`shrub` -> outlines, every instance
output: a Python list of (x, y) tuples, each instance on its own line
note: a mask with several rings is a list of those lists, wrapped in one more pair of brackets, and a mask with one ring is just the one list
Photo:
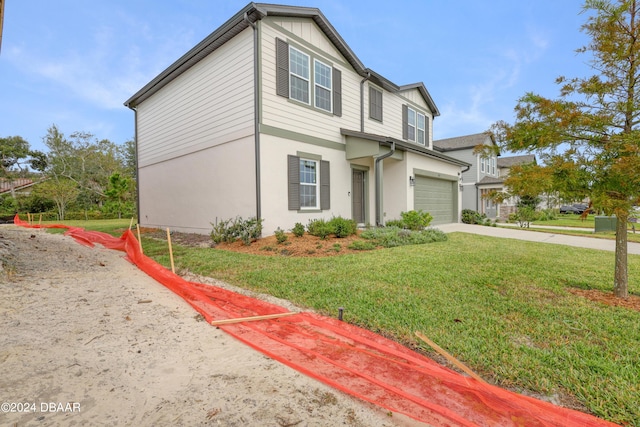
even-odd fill
[(405, 228), (404, 223), (402, 220), (398, 219), (395, 219), (391, 220), (385, 221), (385, 225), (386, 227)]
[(275, 232), (276, 239), (279, 245), (287, 241), (288, 237), (284, 231), (278, 227)]
[(421, 230), (429, 226), (429, 225), (433, 219), (432, 215), (427, 212), (420, 210), (413, 210), (406, 212), (401, 212), (401, 216), (404, 227), (410, 230)]
[(303, 225), (300, 223), (296, 223), (292, 230), (294, 236), (298, 237), (302, 237), (304, 234), (305, 230), (304, 225)]
[(469, 209), (463, 209), (462, 212), (461, 219), (463, 223), (470, 224), (482, 224), (484, 221), (484, 215), (481, 214), (473, 210)]
[(393, 247), (414, 244), (421, 244), (447, 240), (446, 234), (440, 230), (436, 229), (427, 229), (419, 231), (402, 229), (395, 227), (386, 227), (362, 231), (361, 237), (370, 240), (379, 246), (387, 247)]
[(262, 224), (263, 220), (252, 217), (245, 220), (239, 216), (233, 219), (223, 220), (214, 224), (212, 223), (213, 229), (211, 233), (212, 240), (216, 243), (226, 242), (231, 243), (239, 239), (242, 240), (245, 245), (249, 245), (254, 240), (260, 237), (262, 232)]
[(535, 220), (537, 215), (535, 209), (529, 206), (524, 205), (519, 207), (516, 213), (516, 220), (521, 228), (529, 228), (531, 222)]
[(329, 227), (331, 234), (333, 234), (338, 238), (343, 238), (357, 233), (357, 223), (353, 220), (343, 218), (339, 216), (338, 217), (334, 217), (327, 223)]
[(356, 240), (355, 239), (348, 247), (349, 249), (356, 250), (373, 250), (377, 248), (376, 244), (370, 241)]
[(312, 235), (320, 238), (324, 240), (333, 232), (327, 222), (323, 219), (316, 219), (314, 220), (310, 220), (307, 226), (307, 232)]

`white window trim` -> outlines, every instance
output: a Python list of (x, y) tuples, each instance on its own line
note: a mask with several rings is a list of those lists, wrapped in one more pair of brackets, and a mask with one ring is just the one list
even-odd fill
[(315, 198), (316, 204), (313, 206), (302, 206), (302, 200), (300, 202), (300, 210), (316, 210), (320, 209), (320, 161), (313, 159), (311, 159), (300, 157), (300, 169), (302, 172), (303, 162), (313, 162), (315, 165), (315, 183), (308, 183), (302, 182), (301, 178), (299, 183), (301, 199), (302, 199), (302, 188), (305, 187), (315, 187)]
[(485, 158), (481, 156), (480, 159), (480, 169), (481, 173), (485, 173)]
[[(291, 52), (294, 51), (300, 54), (306, 58), (309, 74), (308, 78), (295, 73), (290, 66), (289, 75), (289, 91), (290, 93), (289, 98), (296, 101), (306, 105), (311, 105), (311, 100), (314, 95), (311, 89), (311, 76), (314, 71), (311, 66), (311, 59), (309, 55), (296, 48), (292, 46), (289, 46), (289, 61), (291, 61)], [(295, 98), (293, 95), (292, 75), (304, 81), (306, 81), (309, 98), (308, 102)]]
[[(329, 112), (333, 112), (333, 67), (319, 60), (314, 58), (314, 65), (313, 69), (314, 81), (314, 91), (313, 95), (315, 108), (325, 111)], [(321, 64), (329, 69), (329, 75), (331, 87), (327, 87), (317, 82), (315, 76), (316, 69), (316, 64)], [(328, 110), (321, 107), (317, 105), (316, 91), (316, 87), (319, 87), (329, 91), (329, 99), (330, 107)]]
[[(407, 133), (408, 140), (411, 141), (416, 142), (417, 138), (417, 114), (416, 110), (415, 110), (410, 107), (408, 107), (407, 112), (407, 128), (408, 132)], [(413, 113), (414, 124), (412, 126), (410, 119), (410, 118)], [(411, 138), (410, 134), (409, 129), (413, 129), (413, 138)]]

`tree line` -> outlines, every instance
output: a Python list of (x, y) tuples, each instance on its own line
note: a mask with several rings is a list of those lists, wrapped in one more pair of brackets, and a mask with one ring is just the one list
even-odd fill
[[(32, 150), (29, 142), (19, 136), (0, 137), (0, 181), (4, 190), (0, 198), (0, 214), (6, 216), (21, 212), (41, 213), (50, 220), (127, 217), (135, 215), (136, 181), (135, 145), (132, 139), (120, 145), (106, 139), (99, 140), (89, 132), (75, 132), (66, 137), (55, 124), (49, 127), (43, 141), (49, 151)], [(15, 191), (26, 183), (28, 187), (21, 191)]]

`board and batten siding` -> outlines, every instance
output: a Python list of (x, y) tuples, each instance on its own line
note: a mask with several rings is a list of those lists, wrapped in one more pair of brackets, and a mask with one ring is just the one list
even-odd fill
[[(267, 17), (261, 23), (261, 84), (262, 90), (261, 123), (274, 128), (311, 136), (334, 142), (344, 142), (339, 128), (359, 128), (359, 77), (313, 21), (293, 18), (281, 18)], [(314, 58), (340, 70), (342, 77), (342, 116), (336, 116), (313, 107), (313, 97), (308, 106), (297, 101), (278, 96), (276, 92), (276, 38), (286, 41), (292, 46), (311, 56), (311, 65)]]
[(137, 107), (138, 129), (137, 141), (138, 145), (139, 168), (242, 138), (254, 133), (253, 118), (254, 83), (253, 74), (253, 42), (251, 29), (247, 29), (199, 62)]

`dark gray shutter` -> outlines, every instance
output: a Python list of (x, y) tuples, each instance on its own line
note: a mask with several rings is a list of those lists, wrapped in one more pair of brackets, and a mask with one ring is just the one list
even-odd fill
[(402, 133), (402, 137), (404, 140), (408, 139), (408, 106), (405, 104), (403, 104), (402, 109), (402, 127), (403, 125)]
[(429, 133), (430, 129), (429, 122), (429, 117), (425, 115), (425, 145), (428, 149), (429, 145)]
[(383, 120), (382, 101), (382, 92), (378, 90), (372, 86), (369, 86), (369, 117), (376, 120), (381, 121)]
[(276, 94), (282, 96), (289, 98), (289, 47), (288, 43), (276, 37)]
[(288, 210), (296, 210), (300, 209), (300, 158), (292, 155), (288, 155), (287, 162), (288, 160)]
[(337, 116), (342, 116), (342, 92), (341, 71), (334, 67), (332, 75), (333, 83), (333, 114)]
[(330, 170), (329, 161), (320, 161), (320, 210), (326, 210), (330, 209)]

